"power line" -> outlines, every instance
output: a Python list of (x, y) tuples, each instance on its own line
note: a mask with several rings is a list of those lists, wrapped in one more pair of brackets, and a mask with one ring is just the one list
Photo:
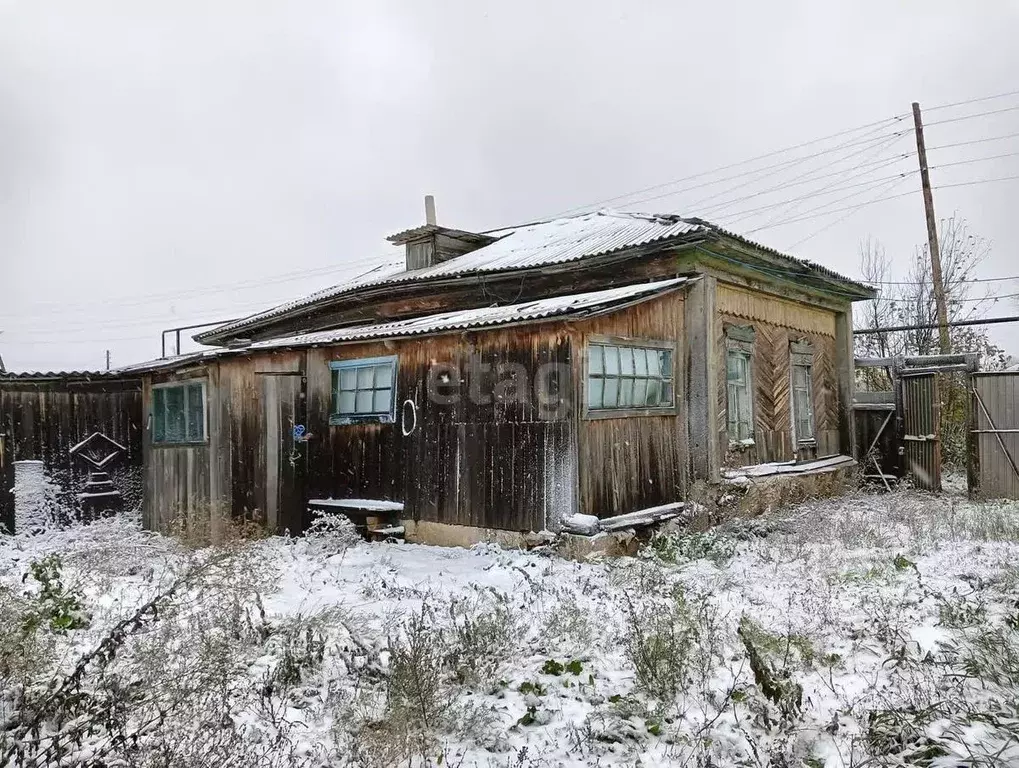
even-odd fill
[[(934, 185), (932, 189), (942, 189), (988, 183), (1013, 180), (1019, 179), (1019, 175), (987, 179), (983, 179), (957, 183)], [(857, 206), (848, 206), (843, 208), (782, 221), (768, 227), (758, 227), (747, 231), (748, 234), (773, 226), (782, 226), (806, 220), (847, 210)], [(861, 205), (867, 205), (899, 198), (914, 194), (914, 192), (904, 192), (870, 201)]]
[[(729, 205), (751, 199), (768, 193), (806, 184), (823, 179), (850, 173), (859, 169), (877, 165), (877, 169), (909, 157), (914, 153), (909, 152), (879, 159), (819, 175), (818, 171), (824, 169), (812, 169), (782, 183), (744, 196), (713, 204), (705, 208), (699, 207), (711, 197), (692, 203), (688, 207), (691, 211), (695, 211), (699, 214), (708, 215), (710, 211), (721, 209)], [(837, 160), (835, 164), (844, 162), (871, 149), (883, 150), (900, 135), (896, 135), (889, 141), (877, 147), (865, 148)]]
[[(151, 294), (137, 294), (127, 297), (104, 297), (104, 302), (115, 303), (121, 307), (144, 305), (158, 299), (183, 299), (187, 297), (217, 293), (229, 290), (241, 290), (288, 282), (340, 272), (350, 272), (351, 268), (363, 264), (375, 262), (381, 267), (387, 263), (384, 259), (394, 260), (394, 254), (390, 253), (382, 257), (364, 257), (352, 260), (337, 266), (295, 271), (262, 277), (177, 291)], [(79, 306), (94, 307), (95, 302), (73, 302), (51, 301), (49, 302), (37, 302), (32, 306), (52, 306), (64, 308)], [(349, 279), (365, 276), (377, 267), (352, 274)], [(24, 315), (8, 315), (8, 317), (15, 317)]]
[[(869, 139), (852, 142), (845, 142), (823, 153), (828, 154), (863, 144), (867, 145), (841, 158), (831, 161), (828, 165), (833, 165), (844, 162), (861, 154), (884, 150), (902, 136), (905, 132), (897, 132), (887, 138), (883, 135)], [(695, 201), (686, 206), (687, 210), (700, 212), (714, 208), (719, 204), (703, 209), (703, 204), (729, 193), (757, 183), (765, 179), (776, 175), (787, 169), (788, 162), (770, 166), (777, 169), (760, 176), (755, 179), (748, 180)], [(818, 173), (819, 168), (812, 168), (786, 181), (793, 182)], [(653, 199), (672, 196), (677, 193), (668, 193), (643, 200), (633, 201), (638, 203)], [(814, 156), (800, 160), (790, 161), (793, 165), (797, 165)], [(806, 179), (803, 183), (808, 183), (810, 179)], [(864, 135), (869, 136), (874, 130)]]
[(935, 121), (930, 123), (925, 123), (925, 127), (963, 121), (1012, 111), (1019, 110), (1019, 104), (1014, 106), (967, 115)]
[(905, 171), (901, 173), (875, 179), (871, 179), (853, 184), (844, 185), (840, 182), (821, 191), (813, 191), (802, 196), (784, 200), (774, 203), (719, 216), (719, 218), (737, 221), (751, 216), (760, 211), (768, 210), (794, 202), (811, 199), (829, 194), (835, 194), (858, 187), (871, 187), (878, 186), (885, 182), (902, 179), (916, 173), (916, 171)]
[[(998, 282), (1014, 280), (1019, 280), (1019, 274), (1012, 276), (1008, 276), (988, 278), (969, 278), (956, 281), (958, 283), (971, 283)], [(867, 283), (882, 285), (927, 285), (928, 283), (924, 281), (890, 281), (868, 280)]]
[(975, 98), (957, 102), (939, 105), (932, 107), (925, 107), (925, 112), (930, 112), (945, 109), (986, 101), (1015, 96), (1019, 95), (1019, 90), (1009, 92)]
[(1019, 137), (1019, 132), (1009, 134), (966, 141), (957, 142), (949, 144), (940, 145), (935, 147), (928, 147), (927, 152), (944, 149), (975, 144), (984, 143), (1012, 138)]
[[(862, 335), (921, 330), (938, 330), (939, 324), (918, 324), (914, 325), (893, 326), (884, 328), (872, 328), (853, 330), (854, 335)], [(974, 319), (950, 321), (946, 324), (950, 327), (979, 326), (1006, 323), (1012, 323), (1019, 322), (1019, 316), (1007, 317)]]
[(844, 136), (872, 127), (893, 124), (906, 118), (908, 114), (901, 114), (815, 139), (797, 144), (701, 172), (635, 190), (619, 195), (575, 206), (558, 213), (556, 217), (622, 200), (626, 198), (652, 191), (735, 168), (765, 159), (790, 152), (825, 141)]
[[(821, 228), (802, 238), (789, 246), (787, 250), (791, 250), (814, 238), (816, 236), (847, 219), (861, 209), (875, 200), (871, 200), (861, 204), (851, 209), (843, 216), (833, 221)], [(881, 192), (888, 191), (907, 179), (909, 175), (904, 175), (883, 188)]]
[[(809, 155), (778, 162), (767, 166), (714, 180), (651, 196), (628, 201), (626, 205), (632, 205), (647, 202), (677, 195), (690, 191), (737, 179), (775, 169), (783, 169), (844, 149), (862, 144), (873, 145), (889, 138), (896, 139), (908, 132), (902, 131), (888, 135), (884, 135), (847, 143)], [(638, 192), (618, 196), (612, 200), (620, 200), (630, 197)], [(747, 185), (743, 184), (726, 190), (722, 194)], [(667, 186), (677, 182), (670, 182), (650, 189), (655, 189)], [(759, 177), (748, 184), (760, 181)], [(764, 177), (772, 175), (780, 171), (775, 171)]]

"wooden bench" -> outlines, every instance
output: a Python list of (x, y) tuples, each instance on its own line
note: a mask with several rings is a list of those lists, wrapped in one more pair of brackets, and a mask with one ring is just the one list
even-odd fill
[(403, 503), (386, 500), (370, 499), (333, 499), (312, 499), (307, 502), (308, 509), (317, 514), (336, 513), (342, 514), (352, 521), (365, 540), (376, 540), (403, 535), (403, 527), (397, 523), (404, 508)]

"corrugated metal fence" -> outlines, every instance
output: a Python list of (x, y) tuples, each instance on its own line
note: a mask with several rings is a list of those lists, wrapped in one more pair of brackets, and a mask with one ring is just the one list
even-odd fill
[(974, 431), (978, 447), (976, 460), (980, 463), (971, 474), (978, 483), (974, 493), (983, 498), (1008, 498), (1019, 499), (1019, 373), (1013, 372), (975, 374), (972, 379), (973, 385), (973, 400), (972, 407)]

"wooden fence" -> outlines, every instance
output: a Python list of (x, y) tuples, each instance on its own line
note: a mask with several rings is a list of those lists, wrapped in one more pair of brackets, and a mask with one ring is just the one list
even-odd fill
[[(54, 508), (67, 517), (116, 508), (132, 508), (140, 505), (142, 488), (142, 401), (140, 381), (72, 374), (62, 375), (0, 377), (0, 523), (9, 530), (17, 528), (18, 491), (25, 495), (26, 489), (15, 485), (19, 475), (44, 478)], [(42, 462), (41, 472), (21, 464), (19, 472), (18, 462)]]

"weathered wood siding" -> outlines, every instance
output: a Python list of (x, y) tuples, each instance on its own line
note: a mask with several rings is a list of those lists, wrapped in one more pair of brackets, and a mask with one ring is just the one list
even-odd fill
[[(836, 313), (764, 294), (759, 294), (720, 283), (717, 291), (716, 350), (718, 376), (718, 432), (722, 465), (737, 465), (810, 458), (838, 453), (840, 449), (838, 363), (836, 336)], [(725, 327), (730, 325), (753, 326), (755, 333), (751, 363), (754, 396), (755, 446), (729, 450), (728, 430)], [(793, 446), (790, 343), (794, 341), (806, 341), (813, 345), (813, 390), (816, 448), (797, 448)]]
[[(570, 347), (565, 333), (545, 325), (501, 331), (439, 336), (427, 339), (308, 350), (308, 428), (323, 439), (313, 439), (309, 454), (308, 492), (313, 495), (389, 499), (404, 502), (407, 516), (417, 520), (522, 531), (541, 529), (558, 517), (575, 511), (575, 436), (571, 418)], [(327, 426), (331, 394), (330, 361), (398, 354), (397, 424)], [(451, 376), (451, 383), (442, 388), (442, 403), (428, 393), (428, 377), (433, 365)], [(510, 365), (522, 374), (521, 388), (512, 390), (499, 384)]]
[[(574, 397), (577, 403), (580, 511), (604, 517), (683, 500), (688, 482), (688, 444), (684, 369), (684, 298), (681, 292), (674, 293), (607, 315), (571, 325), (571, 335), (576, 353)], [(582, 362), (586, 341), (592, 335), (675, 342), (674, 358), (677, 415), (640, 415), (615, 418), (585, 418), (583, 405), (586, 396)]]
[[(108, 470), (116, 488), (121, 492), (126, 508), (136, 507), (141, 501), (142, 428), (141, 385), (137, 380), (63, 378), (38, 380), (0, 379), (0, 434), (3, 444), (4, 466), (0, 471), (13, 476), (12, 462), (22, 460), (42, 460), (49, 478), (60, 487), (58, 502), (63, 508), (78, 513), (80, 506), (77, 496), (88, 477), (88, 466), (70, 456), (69, 449), (95, 432), (100, 432), (126, 448), (126, 454), (115, 459)], [(9, 492), (0, 497), (0, 521), (13, 528), (13, 494)]]
[(216, 400), (215, 388), (208, 369), (200, 369), (177, 375), (168, 375), (146, 378), (143, 385), (144, 450), (144, 489), (143, 524), (149, 529), (165, 531), (182, 522), (195, 520), (204, 525), (213, 518), (210, 488), (210, 453), (208, 441), (201, 444), (178, 444), (162, 445), (152, 443), (152, 384), (174, 381), (206, 380), (207, 408)]

